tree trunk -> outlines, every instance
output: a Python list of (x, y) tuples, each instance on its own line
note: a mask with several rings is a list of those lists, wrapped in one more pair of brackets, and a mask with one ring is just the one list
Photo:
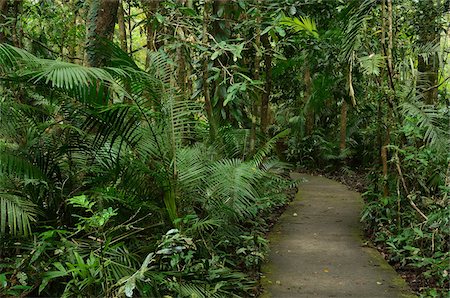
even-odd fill
[(152, 21), (154, 17), (154, 15), (157, 10), (158, 9), (160, 0), (143, 0), (144, 6), (144, 10), (146, 17), (147, 20), (146, 25), (146, 44), (147, 50), (146, 61), (145, 65), (147, 69), (149, 66), (150, 60), (149, 51), (157, 51), (158, 49), (156, 42), (156, 32), (153, 27), (153, 23)]
[(437, 103), (438, 92), (438, 88), (432, 88), (438, 84), (438, 60), (435, 53), (428, 58), (427, 62), (422, 56), (418, 56), (418, 71), (423, 75), (422, 79), (425, 83), (418, 88), (419, 92), (423, 93), (424, 103), (431, 105)]
[[(210, 92), (210, 87), (208, 81), (208, 66), (210, 58), (208, 54), (205, 53), (203, 64), (203, 72), (202, 76), (203, 82), (203, 89), (205, 104), (205, 109), (209, 124), (209, 128), (210, 136), (211, 140), (215, 140), (217, 132), (216, 122), (213, 113), (213, 109), (211, 101)], [(209, 8), (210, 4), (209, 0), (205, 0), (203, 15), (203, 23), (202, 42), (205, 47), (209, 44), (208, 34), (209, 16), (210, 10)]]
[(380, 151), (382, 163), (383, 184), (383, 193), (384, 197), (390, 196), (389, 195), (388, 174), (388, 161), (387, 146), (389, 145), (390, 141), (390, 134), (389, 123), (386, 130), (385, 139), (381, 148), (381, 153)]
[[(230, 0), (214, 0), (212, 3), (212, 14), (213, 18), (212, 25), (212, 31), (211, 33), (216, 42), (227, 41), (229, 38), (229, 22), (226, 20), (227, 16), (227, 5)], [(226, 86), (218, 84), (219, 80), (213, 80), (211, 86), (211, 94), (214, 96), (213, 101), (213, 115), (217, 127), (220, 127), (222, 117), (231, 121), (232, 118), (228, 110), (228, 106), (224, 107), (225, 96), (226, 92)], [(213, 61), (214, 67), (219, 69), (223, 69), (223, 66), (228, 66), (228, 58), (223, 54)]]
[(269, 107), (270, 97), (272, 86), (272, 55), (271, 46), (269, 40), (268, 34), (262, 35), (262, 41), (264, 45), (265, 62), (265, 88), (264, 93), (262, 97), (261, 108), (261, 132), (265, 137), (267, 133), (267, 128), (269, 124)]
[(341, 152), (345, 150), (346, 148), (346, 140), (347, 120), (347, 103), (345, 99), (342, 102), (341, 110), (340, 125), (340, 150)]
[[(380, 151), (382, 164), (383, 182), (383, 193), (385, 197), (389, 195), (388, 172), (388, 156), (387, 147), (390, 143), (390, 127), (391, 123), (390, 119), (393, 111), (392, 102), (392, 98), (388, 97), (392, 95), (387, 95), (388, 107), (388, 113), (386, 121), (386, 132), (384, 141)], [(387, 53), (388, 67), (388, 80), (391, 90), (395, 91), (393, 79), (393, 68), (392, 55), (393, 43), (392, 8), (392, 0), (387, 0), (387, 10), (388, 14), (387, 17), (388, 29), (387, 33), (388, 37)]]
[(117, 16), (118, 14), (118, 20), (117, 20), (119, 28), (119, 38), (120, 46), (123, 51), (127, 52), (127, 39), (125, 23), (124, 15), (123, 2), (121, 0), (118, 6), (118, 11)]
[(88, 65), (94, 67), (98, 67), (106, 65), (109, 61), (110, 58), (104, 49), (105, 41), (112, 41), (119, 3), (119, 0), (97, 0), (92, 2), (88, 14), (88, 27), (86, 56)]
[[(257, 4), (258, 6), (258, 10), (256, 19), (255, 38), (255, 45), (256, 51), (255, 49), (254, 72), (254, 80), (260, 80), (260, 66), (262, 54), (261, 39), (261, 17), (259, 9), (260, 1), (262, 0), (258, 0)], [(256, 88), (255, 93), (255, 97), (251, 104), (251, 125), (249, 150), (251, 155), (255, 152), (256, 140), (256, 136), (258, 112), (258, 107), (261, 100), (260, 96), (261, 96), (260, 92)]]
[[(445, 5), (450, 6), (450, 1), (448, 4), (444, 4), (439, 1), (434, 5), (433, 1), (418, 1), (415, 4), (416, 11), (420, 11), (420, 18), (417, 18), (416, 25), (418, 28), (418, 39), (417, 43), (421, 46), (427, 46), (431, 44), (440, 44), (440, 18), (442, 17), (445, 10)], [(431, 105), (437, 103), (438, 95), (438, 88), (432, 88), (438, 84), (439, 60), (437, 53), (431, 53), (427, 59), (420, 55), (418, 55), (418, 70), (420, 77), (420, 82), (417, 87), (417, 91), (423, 95), (424, 102)]]
[(314, 112), (310, 102), (309, 102), (311, 97), (312, 89), (312, 83), (309, 65), (307, 65), (305, 71), (304, 75), (305, 91), (304, 97), (306, 116), (305, 114), (306, 120), (306, 135), (311, 135), (313, 131), (314, 127)]
[(4, 30), (3, 28), (5, 28), (5, 24), (8, 10), (8, 0), (0, 0), (0, 29), (1, 27), (0, 32), (0, 43), (6, 42), (6, 35), (3, 30)]
[(18, 29), (22, 27), (19, 23), (19, 17), (22, 7), (22, 0), (15, 0), (17, 1), (13, 1), (13, 8), (14, 20), (12, 28), (12, 36), (13, 46), (21, 48), (22, 46), (22, 29)]

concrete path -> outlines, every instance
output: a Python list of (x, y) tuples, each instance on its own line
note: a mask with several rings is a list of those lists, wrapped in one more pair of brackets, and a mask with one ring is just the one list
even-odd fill
[(290, 297), (414, 297), (405, 282), (381, 256), (375, 249), (363, 246), (361, 227), (359, 222), (362, 200), (358, 193), (348, 190), (346, 186), (323, 177), (312, 176), (300, 174), (293, 174), (294, 178), (305, 178), (299, 185), (299, 193), (274, 227), (269, 237), (271, 250), (269, 261), (263, 268), (262, 284), (265, 290), (262, 297), (272, 297), (277, 298)]

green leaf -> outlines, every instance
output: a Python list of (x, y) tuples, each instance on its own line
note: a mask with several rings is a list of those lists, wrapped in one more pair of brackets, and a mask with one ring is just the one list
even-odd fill
[(280, 36), (283, 37), (287, 34), (286, 33), (284, 29), (278, 26), (276, 26), (275, 29)]
[(216, 58), (222, 54), (222, 51), (215, 51), (211, 56), (211, 60), (215, 60)]
[(0, 275), (0, 286), (4, 288), (6, 287), (8, 283), (7, 280), (6, 275), (7, 274), (3, 273), (1, 274)]

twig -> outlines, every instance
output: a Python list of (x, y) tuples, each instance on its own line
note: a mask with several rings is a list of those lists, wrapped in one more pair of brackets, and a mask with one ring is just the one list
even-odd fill
[(430, 87), (424, 90), (423, 91), (423, 92), (427, 92), (433, 89), (438, 88), (446, 82), (446, 81), (450, 79), (450, 76), (449, 76), (440, 83), (436, 85)]
[(406, 182), (403, 176), (398, 155), (396, 152), (394, 157), (396, 161), (396, 167), (404, 189), (407, 195), (407, 197), (411, 206), (426, 220), (428, 220), (428, 218), (417, 206), (412, 200), (412, 196), (409, 192), (407, 187)]
[[(62, 53), (60, 53), (51, 49), (41, 42), (37, 40), (34, 39), (27, 34), (24, 34), (24, 37), (36, 43), (48, 51), (52, 53), (57, 55), (61, 55), (63, 56), (65, 55)], [(71, 60), (78, 60), (83, 61), (83, 59), (78, 57), (73, 57), (65, 56), (67, 58)]]

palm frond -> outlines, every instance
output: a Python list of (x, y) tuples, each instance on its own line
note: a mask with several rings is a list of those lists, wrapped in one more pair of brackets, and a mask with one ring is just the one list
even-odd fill
[(255, 154), (252, 158), (252, 163), (254, 163), (254, 165), (258, 167), (262, 162), (265, 157), (270, 154), (277, 142), (279, 140), (289, 135), (290, 131), (291, 130), (287, 129), (279, 133), (266, 142)]
[(14, 153), (6, 150), (0, 149), (0, 173), (10, 175), (14, 177), (34, 179), (46, 180), (46, 176), (41, 169), (26, 159), (18, 156)]
[(19, 235), (28, 236), (31, 232), (31, 223), (36, 221), (38, 213), (37, 206), (28, 200), (24, 198), (15, 195), (4, 193), (0, 193), (0, 231), (3, 235), (7, 232), (14, 235)]
[(425, 130), (423, 141), (431, 145), (435, 145), (439, 148), (442, 149), (448, 148), (449, 142), (449, 137), (448, 124), (450, 117), (448, 109), (438, 109), (436, 106), (424, 104), (423, 102), (416, 100), (417, 101), (405, 102), (400, 107), (403, 114), (411, 117), (417, 121), (417, 126)]
[(382, 55), (378, 54), (371, 54), (371, 55), (358, 58), (362, 70), (365, 75), (372, 75), (377, 76), (380, 74), (380, 70), (383, 68), (385, 59)]
[(343, 31), (344, 36), (342, 40), (346, 41), (343, 43), (342, 55), (344, 60), (348, 62), (351, 58), (352, 53), (356, 51), (361, 45), (361, 40), (363, 36), (362, 31), (363, 33), (365, 22), (369, 17), (372, 10), (375, 6), (377, 1), (375, 0), (364, 0), (362, 1), (351, 1), (347, 8), (343, 13), (342, 19), (348, 20), (345, 27)]
[(316, 24), (314, 20), (308, 17), (300, 17), (300, 19), (295, 17), (294, 18), (286, 17), (282, 17), (280, 20), (280, 24), (289, 27), (292, 31), (296, 33), (300, 32), (304, 32), (311, 36), (315, 38), (319, 37)]
[(206, 185), (208, 185), (206, 200), (206, 209), (212, 208), (210, 212), (219, 212), (222, 207), (232, 211), (236, 216), (241, 218), (254, 215), (255, 202), (259, 196), (258, 190), (254, 186), (263, 174), (253, 163), (245, 163), (240, 160), (234, 159), (224, 159), (213, 163), (209, 167), (210, 174), (207, 176)]

